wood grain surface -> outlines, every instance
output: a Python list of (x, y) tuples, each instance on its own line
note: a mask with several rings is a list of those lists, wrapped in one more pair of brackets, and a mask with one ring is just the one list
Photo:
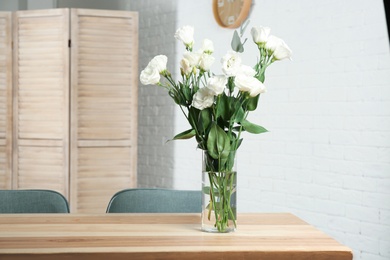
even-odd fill
[(142, 259), (236, 259), (291, 260), (352, 260), (352, 254), (350, 249), (293, 215), (286, 213), (272, 213), (268, 214), (238, 214), (238, 228), (236, 232), (224, 234), (208, 233), (200, 231), (200, 214), (194, 214), (20, 214), (6, 214), (0, 215), (0, 259)]

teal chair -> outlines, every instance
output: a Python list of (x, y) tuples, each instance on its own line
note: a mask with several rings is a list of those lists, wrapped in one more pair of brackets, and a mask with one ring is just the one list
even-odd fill
[(126, 189), (116, 193), (111, 199), (107, 208), (107, 213), (201, 213), (201, 191), (178, 190), (158, 189)]
[(0, 213), (69, 213), (69, 206), (67, 201), (64, 196), (57, 192), (49, 190), (0, 190)]

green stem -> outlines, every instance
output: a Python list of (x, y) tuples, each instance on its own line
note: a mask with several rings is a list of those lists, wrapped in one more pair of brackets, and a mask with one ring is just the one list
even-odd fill
[[(209, 171), (208, 174), (210, 185), (210, 205), (208, 208), (208, 219), (210, 219), (211, 210), (214, 210), (215, 220), (214, 226), (218, 229), (219, 232), (226, 232), (226, 230), (229, 226), (229, 220), (233, 220), (232, 221), (235, 228), (236, 226), (235, 214), (231, 206), (231, 198), (233, 193), (235, 192), (233, 188), (234, 183), (235, 173), (233, 172), (226, 173), (220, 172), (213, 172)], [(217, 190), (218, 195), (214, 194)]]
[[(236, 144), (235, 150), (239, 149), (238, 148), (238, 145), (240, 138), (243, 126), (241, 124), (238, 132), (237, 140), (238, 140)], [(249, 111), (246, 111), (244, 118), (245, 121), (249, 113)]]
[[(216, 186), (214, 181), (213, 178), (214, 172), (209, 172), (208, 175), (209, 175), (210, 187), (211, 198), (210, 203), (212, 203), (209, 210), (213, 210), (214, 208), (214, 212), (216, 221), (215, 225), (220, 231), (220, 226), (217, 224), (219, 223), (218, 216), (218, 212), (216, 208), (215, 208), (217, 204), (215, 203), (216, 201), (216, 197), (214, 193), (214, 186)], [(210, 213), (209, 214), (210, 216)]]
[(229, 191), (231, 192), (229, 192), (228, 203), (230, 212), (229, 213), (231, 214), (232, 218), (232, 220), (235, 228), (237, 226), (236, 224), (235, 215), (230, 205), (231, 205), (231, 198), (232, 194), (236, 191), (233, 190), (233, 185), (236, 173), (234, 172), (232, 172), (230, 176), (230, 183), (229, 187), (230, 187)]

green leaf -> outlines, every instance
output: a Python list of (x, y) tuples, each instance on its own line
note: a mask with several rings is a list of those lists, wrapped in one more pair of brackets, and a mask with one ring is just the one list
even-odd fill
[(225, 159), (228, 157), (230, 150), (230, 140), (228, 136), (223, 129), (220, 128), (217, 124), (213, 124), (211, 127), (207, 140), (207, 149), (211, 157), (215, 159)]
[(216, 118), (222, 116), (222, 118), (224, 118), (224, 114), (227, 109), (226, 106), (227, 102), (226, 101), (227, 97), (223, 94), (217, 98), (216, 109)]
[(198, 119), (200, 111), (201, 110), (196, 109), (195, 107), (191, 106), (188, 111), (188, 121), (191, 127), (191, 128), (195, 130), (195, 132), (199, 132)]
[(260, 82), (264, 83), (265, 79), (265, 72), (261, 72), (263, 73), (259, 73), (259, 74), (255, 76)]
[(183, 132), (176, 135), (172, 140), (189, 139), (193, 137), (196, 133), (194, 129), (190, 129), (188, 130), (187, 130)]
[(261, 133), (268, 132), (268, 130), (263, 127), (250, 122), (248, 120), (244, 120), (241, 124), (247, 132), (255, 134), (259, 134)]
[(235, 88), (235, 84), (234, 77), (229, 77), (228, 79), (227, 88), (228, 88), (230, 93), (233, 93)]
[(191, 89), (186, 85), (184, 85), (180, 83), (182, 94), (183, 92), (184, 97), (186, 100), (186, 102), (187, 100), (190, 104), (192, 100)]
[(252, 111), (256, 110), (258, 103), (258, 99), (259, 101), (260, 94), (256, 95), (258, 96), (248, 98), (247, 105), (247, 109), (248, 111)]
[(180, 101), (177, 97), (175, 92), (173, 90), (169, 90), (168, 94), (169, 94), (176, 104), (180, 105)]
[(258, 80), (262, 82), (263, 84), (265, 80), (265, 74), (263, 73), (259, 76)]
[(246, 20), (241, 24), (240, 29), (240, 35), (242, 36), (244, 33), (246, 29), (250, 22), (249, 18), (248, 20)]
[(202, 132), (203, 133), (205, 133), (209, 127), (211, 123), (212, 118), (211, 117), (211, 111), (208, 109), (202, 109), (204, 110), (200, 111), (198, 121), (198, 130)]
[(242, 138), (238, 140), (238, 144), (237, 144), (236, 148), (237, 150), (240, 146), (243, 140)]
[[(211, 189), (210, 186), (206, 186), (202, 188), (202, 192), (207, 195), (211, 195), (210, 194)], [(214, 188), (213, 189), (213, 194), (216, 198), (217, 197), (219, 196), (219, 192), (218, 189)]]
[(219, 97), (218, 104), (218, 105), (216, 109), (216, 116), (217, 118), (221, 117), (225, 122), (224, 123), (232, 119), (235, 120), (232, 117), (235, 112), (235, 111), (239, 109), (239, 102), (236, 102), (236, 99), (233, 97), (225, 96), (227, 95), (223, 94)]
[(244, 48), (240, 38), (237, 31), (235, 29), (231, 43), (231, 46), (234, 51), (242, 53), (243, 51), (244, 53)]
[[(231, 151), (229, 154), (228, 159), (227, 157), (225, 168), (226, 166), (226, 171), (231, 171), (233, 168), (234, 163), (235, 159), (236, 151)], [(229, 190), (227, 184), (226, 188)]]
[(226, 96), (225, 101), (225, 110), (223, 116), (223, 120), (224, 118), (225, 122), (229, 121), (233, 114), (234, 113), (234, 109), (232, 107), (232, 103), (235, 101), (233, 97), (230, 97)]
[(245, 113), (243, 108), (242, 107), (241, 105), (238, 109), (234, 119), (235, 122), (239, 123), (243, 121), (245, 116)]
[(210, 194), (210, 186), (206, 186), (202, 188), (202, 192), (205, 194)]

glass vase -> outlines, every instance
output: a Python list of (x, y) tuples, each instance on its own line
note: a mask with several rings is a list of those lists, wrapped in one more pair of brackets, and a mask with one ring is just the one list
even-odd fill
[(226, 233), (235, 231), (237, 226), (237, 210), (236, 203), (237, 189), (236, 191), (237, 178), (235, 152), (230, 155), (228, 159), (224, 160), (213, 159), (208, 153), (207, 151), (203, 151), (202, 182), (202, 230), (208, 232)]

